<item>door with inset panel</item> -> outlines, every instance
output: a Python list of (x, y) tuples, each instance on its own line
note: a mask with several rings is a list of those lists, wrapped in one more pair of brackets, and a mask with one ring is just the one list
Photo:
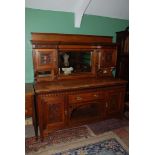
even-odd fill
[(124, 88), (122, 89), (117, 89), (109, 90), (106, 92), (107, 96), (106, 103), (106, 115), (107, 117), (112, 116), (120, 115), (120, 117), (123, 113), (124, 103), (124, 96), (125, 90)]
[(65, 102), (65, 97), (63, 96), (53, 96), (47, 95), (49, 96), (42, 97), (41, 96), (40, 101), (38, 105), (38, 110), (40, 125), (40, 133), (42, 133), (44, 135), (48, 134), (48, 132), (53, 131), (55, 129), (59, 129), (65, 126), (66, 120), (67, 111), (64, 109), (66, 109)]
[(57, 75), (58, 71), (57, 64), (57, 50), (55, 49), (34, 49), (33, 52), (33, 57), (35, 61), (34, 62), (35, 79), (35, 80), (40, 81), (51, 81), (55, 79)]
[(117, 53), (116, 47), (112, 48), (104, 48), (99, 50), (98, 53), (98, 75), (101, 76), (112, 76), (112, 72), (115, 67), (116, 67), (116, 63)]
[(109, 67), (113, 67), (116, 66), (116, 61), (117, 53), (115, 47), (114, 49), (112, 48), (107, 48), (103, 49), (102, 57), (101, 58), (103, 67), (105, 68)]

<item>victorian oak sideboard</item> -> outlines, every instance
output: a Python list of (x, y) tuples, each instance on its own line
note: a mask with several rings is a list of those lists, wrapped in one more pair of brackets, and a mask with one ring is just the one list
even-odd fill
[(85, 79), (80, 80), (75, 80), (45, 83), (40, 83), (35, 85), (35, 88), (38, 117), (38, 121), (40, 132), (41, 137), (45, 136), (49, 133), (55, 130), (68, 127), (80, 125), (96, 121), (100, 121), (108, 118), (115, 117), (120, 117), (123, 113), (124, 103), (125, 85), (125, 81), (120, 80), (106, 79)]
[(112, 43), (112, 37), (84, 35), (77, 35), (45, 33), (32, 33), (33, 62), (34, 66), (34, 88), (35, 94), (34, 111), (35, 113), (34, 124), (36, 135), (38, 135), (38, 128), (39, 126), (40, 135), (42, 139), (50, 133), (56, 130), (85, 124), (115, 117), (121, 117), (123, 113), (125, 89), (126, 81), (114, 78), (113, 73), (116, 66), (117, 54), (117, 48), (116, 44)]

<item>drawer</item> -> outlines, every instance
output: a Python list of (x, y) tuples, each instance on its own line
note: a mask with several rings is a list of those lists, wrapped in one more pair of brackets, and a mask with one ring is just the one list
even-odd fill
[(99, 91), (101, 92), (96, 91), (98, 92), (81, 93), (76, 94), (72, 95), (69, 95), (69, 102), (71, 103), (75, 103), (88, 101), (102, 99), (104, 98), (104, 96), (103, 92)]

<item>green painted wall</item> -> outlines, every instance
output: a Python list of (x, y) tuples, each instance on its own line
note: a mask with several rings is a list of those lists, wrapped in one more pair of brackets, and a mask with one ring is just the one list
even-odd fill
[(113, 36), (113, 42), (115, 42), (116, 35), (115, 32), (124, 30), (129, 24), (129, 20), (124, 20), (105, 17), (96, 16), (88, 15), (84, 15), (80, 28), (75, 28), (74, 25), (74, 15), (73, 13), (69, 13), (52, 11), (45, 11), (34, 9), (32, 9), (26, 8), (25, 13), (25, 81), (26, 83), (33, 82), (34, 75), (33, 74), (32, 50), (31, 41), (30, 43), (31, 37), (31, 32), (45, 32), (56, 33), (77, 34), (83, 34), (98, 35)]

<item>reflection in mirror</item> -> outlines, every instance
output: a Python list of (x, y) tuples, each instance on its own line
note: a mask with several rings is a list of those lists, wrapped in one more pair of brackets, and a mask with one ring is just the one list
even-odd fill
[[(91, 58), (92, 52), (88, 51), (79, 51), (81, 52), (73, 51), (60, 51), (59, 54), (58, 60), (59, 70), (60, 74), (67, 74), (65, 75), (73, 73), (87, 72), (91, 72)], [(69, 69), (64, 69), (64, 68), (68, 68)]]

